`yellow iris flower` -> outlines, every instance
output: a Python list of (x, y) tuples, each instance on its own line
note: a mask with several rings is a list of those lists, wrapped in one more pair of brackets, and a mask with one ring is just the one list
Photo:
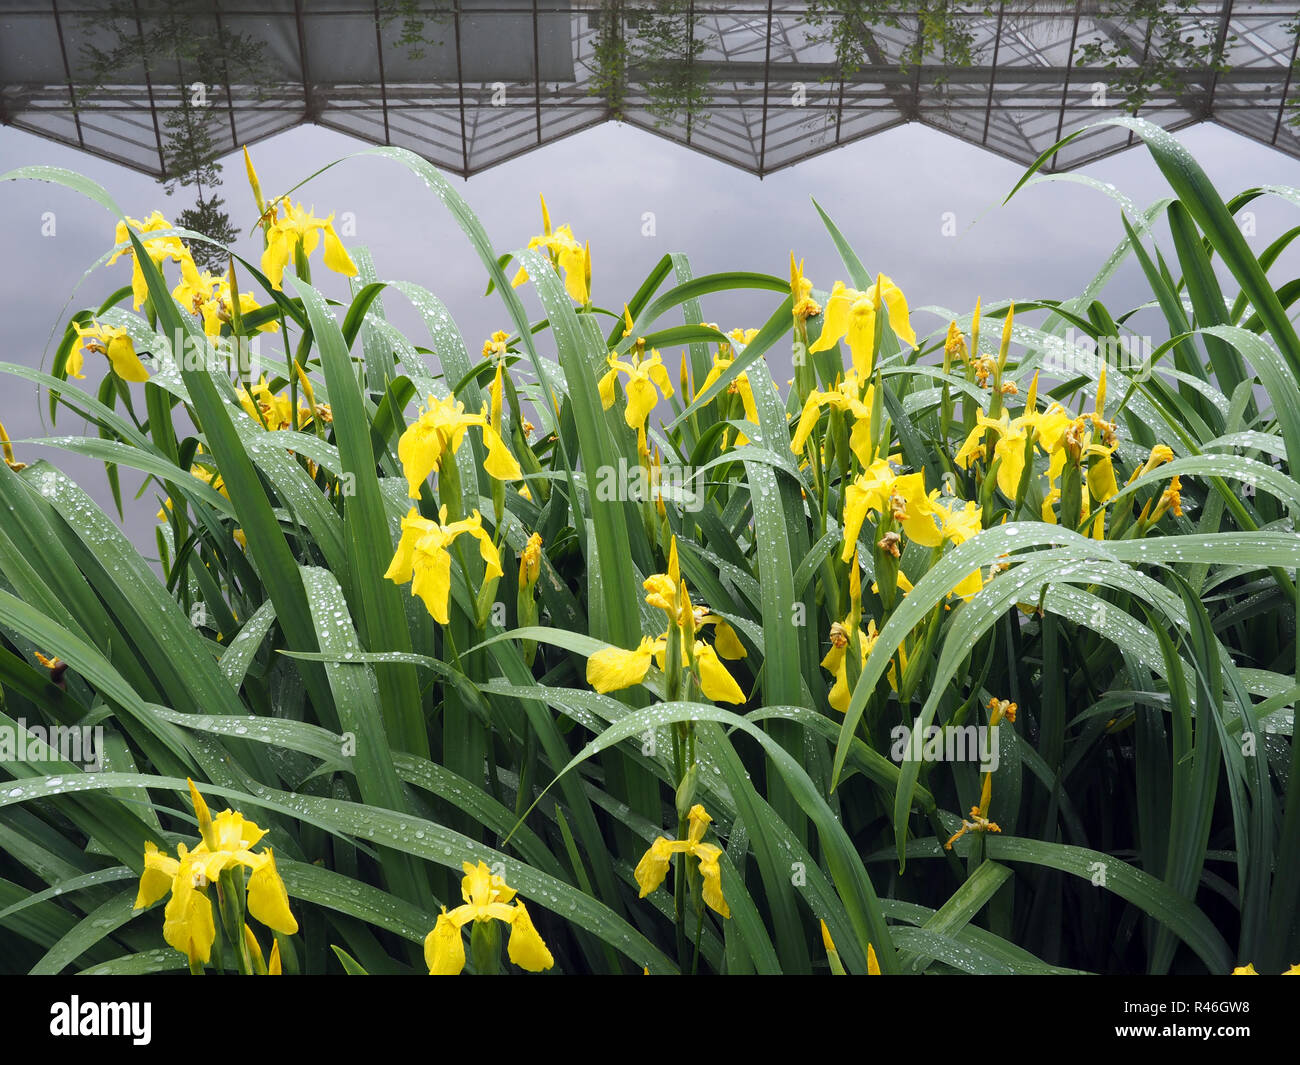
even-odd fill
[[(284, 270), (294, 260), (297, 250), (301, 247), (304, 259), (309, 257), (323, 238), (324, 244), (323, 260), (326, 267), (345, 276), (355, 276), (358, 270), (333, 227), (333, 214), (321, 219), (301, 205), (285, 200), (273, 206), (266, 228), (267, 245), (261, 260), (262, 270), (277, 291), (281, 289)], [(282, 218), (278, 213), (281, 206), (285, 210)]]
[[(588, 661), (586, 676), (593, 689), (602, 694), (630, 687), (643, 681), (653, 659), (661, 669), (665, 668), (668, 644), (668, 631), (655, 639), (643, 638), (636, 650), (608, 647), (593, 654)], [(722, 647), (716, 648), (696, 639), (692, 645), (702, 693), (712, 701), (738, 704), (746, 701), (746, 696), (719, 658)], [(684, 635), (681, 639), (682, 657), (686, 659), (688, 644)]]
[[(563, 272), (566, 290), (571, 299), (584, 306), (589, 302), (591, 272), (589, 244), (580, 244), (574, 236), (569, 225), (565, 223), (553, 232), (544, 197), (540, 197), (543, 219), (543, 234), (530, 238), (528, 249), (544, 248), (550, 255), (556, 269)], [(520, 268), (512, 281), (512, 286), (517, 287), (529, 280), (526, 269)]]
[(271, 431), (286, 430), (307, 427), (315, 417), (324, 422), (332, 422), (332, 413), (328, 404), (315, 404), (310, 391), (310, 385), (300, 368), (300, 377), (304, 385), (304, 395), (312, 398), (312, 406), (299, 405), (296, 420), (287, 389), (279, 395), (274, 394), (267, 385), (264, 375), (250, 391), (240, 387), (237, 394), (243, 408), (250, 416)]
[[(988, 447), (984, 442), (987, 434), (994, 433), (997, 437), (991, 461), (1001, 459), (997, 475), (998, 488), (1010, 499), (1015, 499), (1024, 470), (1027, 443), (1032, 436), (1036, 448), (1054, 457), (1055, 473), (1049, 472), (1049, 477), (1054, 480), (1063, 464), (1065, 454), (1059, 451), (1063, 436), (1073, 421), (1065, 409), (1054, 403), (1041, 413), (1036, 410), (1037, 380), (1036, 374), (1027, 395), (1025, 412), (1014, 419), (1004, 410), (998, 419), (991, 419), (982, 414), (977, 415), (977, 424), (954, 457), (957, 466), (967, 469), (976, 457), (986, 457)], [(1058, 462), (1055, 457), (1058, 453), (1062, 456)]]
[[(975, 501), (943, 500), (937, 491), (931, 493), (932, 513), (939, 525), (942, 538), (958, 546), (982, 531), (982, 510)], [(982, 589), (984, 581), (981, 570), (975, 569), (954, 587), (949, 594), (966, 600)]]
[[(125, 329), (95, 322), (88, 328), (75, 321), (72, 326), (83, 342), (84, 350), (101, 353), (107, 357), (114, 373), (127, 382), (143, 382), (149, 379), (149, 373), (136, 353), (132, 342)], [(69, 377), (84, 378), (82, 371), (84, 364), (83, 350), (74, 348), (67, 358), (66, 369)]]
[(824, 407), (848, 413), (854, 419), (849, 441), (850, 448), (864, 468), (871, 466), (872, 429), (871, 416), (874, 388), (868, 385), (864, 394), (856, 371), (852, 371), (834, 388), (825, 392), (814, 389), (807, 396), (791, 445), (792, 452), (803, 455), (806, 443)]
[(877, 459), (850, 484), (845, 494), (844, 513), (844, 537), (842, 560), (848, 562), (852, 558), (863, 523), (870, 512), (881, 514), (888, 510), (899, 523), (909, 539), (928, 547), (938, 547), (943, 541), (943, 534), (937, 522), (932, 498), (926, 494), (922, 472), (898, 475), (889, 460)]
[(451, 556), (448, 548), (459, 535), (468, 534), (478, 540), (481, 557), (485, 564), (485, 579), (490, 580), (503, 574), (497, 549), (482, 523), (481, 515), (476, 509), (469, 518), (446, 525), (447, 508), (444, 504), (437, 522), (422, 517), (413, 506), (402, 522), (401, 538), (394, 556), (384, 576), (398, 584), (411, 583), (411, 592), (421, 598), (430, 614), (440, 624), (448, 624)]
[[(740, 396), (745, 419), (753, 424), (758, 425), (758, 414), (750, 382), (747, 373), (741, 373), (731, 382), (726, 390), (727, 394), (736, 394)], [(735, 361), (730, 345), (726, 345), (713, 357), (713, 363), (697, 394), (702, 394), (708, 390)], [(735, 442), (737, 446), (744, 446), (748, 441), (744, 434), (738, 433)], [(748, 334), (757, 333), (755, 329)], [(733, 333), (741, 333), (739, 329)]]
[[(172, 294), (179, 304), (202, 318), (205, 335), (210, 337), (219, 336), (223, 324), (231, 321), (232, 294), (228, 275), (214, 275), (205, 270), (201, 274), (189, 260), (182, 262), (182, 281), (173, 290)], [(251, 292), (239, 293), (239, 310), (242, 315), (258, 310), (260, 306)], [(259, 331), (270, 332), (279, 330), (278, 322), (269, 321), (259, 326)]]
[[(705, 606), (692, 606), (685, 585), (680, 576), (675, 536), (670, 547), (668, 572), (650, 575), (644, 582), (647, 603), (665, 612), (670, 625), (657, 639), (643, 637), (636, 649), (604, 648), (589, 657), (586, 672), (587, 680), (598, 693), (605, 693), (630, 687), (643, 681), (653, 660), (661, 669), (665, 668), (670, 632), (677, 630), (683, 662), (693, 655), (701, 690), (708, 699), (720, 702), (743, 703), (747, 697), (718, 657), (737, 660), (748, 654), (731, 626)], [(692, 637), (704, 625), (714, 625), (715, 642), (713, 646)]]
[[(431, 395), (416, 421), (405, 430), (399, 440), (398, 452), (408, 484), (408, 497), (419, 498), (421, 485), (429, 475), (439, 469), (445, 456), (457, 453), (467, 428), (476, 427), (481, 430), (488, 453), (483, 469), (496, 480), (514, 480), (522, 477), (522, 471), (489, 418), (489, 406), (480, 414), (466, 414), (463, 403), (451, 397), (440, 400)], [(499, 406), (501, 368), (498, 367), (497, 383), (494, 387), (492, 402)]]
[(113, 265), (123, 255), (131, 255), (133, 267), (132, 279), (133, 307), (138, 310), (148, 296), (148, 289), (143, 272), (135, 258), (134, 248), (129, 239), (128, 226), (140, 237), (146, 252), (155, 264), (160, 267), (167, 258), (181, 263), (183, 268), (194, 269), (190, 252), (184, 243), (175, 235), (151, 238), (145, 237), (148, 233), (172, 229), (173, 225), (164, 218), (160, 212), (155, 211), (143, 221), (130, 218), (118, 222), (115, 231), (115, 243), (119, 246), (108, 261), (108, 265)]
[[(852, 696), (852, 691), (848, 684), (847, 657), (851, 641), (850, 632), (851, 618), (847, 616), (843, 623), (832, 623), (830, 636), (831, 646), (821, 663), (822, 667), (834, 675), (835, 681), (828, 695), (829, 706), (842, 713), (846, 713)], [(874, 619), (869, 619), (867, 629), (857, 628), (860, 654), (859, 670), (863, 667), (878, 638), (878, 632)], [(888, 670), (888, 679), (891, 687), (897, 690), (897, 670), (892, 663)], [(907, 657), (905, 648), (899, 647), (899, 654), (902, 664), (906, 667)], [(900, 573), (900, 585), (904, 579)]]
[(187, 956), (192, 964), (209, 962), (216, 931), (207, 887), (227, 868), (242, 868), (252, 871), (247, 884), (247, 907), (250, 914), (266, 926), (287, 936), (297, 933), (298, 925), (290, 910), (287, 892), (276, 868), (272, 849), (257, 853), (251, 850), (267, 833), (232, 809), (227, 809), (214, 819), (192, 780), (187, 782), (203, 839), (193, 850), (179, 844), (176, 859), (149, 843), (145, 844), (144, 865), (133, 909), (145, 908), (171, 893), (164, 914), (164, 939), (170, 946)]
[(1105, 419), (1105, 402), (1107, 391), (1106, 371), (1103, 366), (1099, 378), (1094, 411), (1067, 421), (1054, 446), (1048, 472), (1049, 480), (1053, 484), (1060, 475), (1068, 458), (1081, 466), (1091, 457), (1092, 461), (1087, 465), (1086, 484), (1092, 498), (1103, 504), (1119, 492), (1111, 457), (1117, 445), (1116, 424)]
[(912, 347), (917, 347), (916, 336), (911, 326), (907, 303), (903, 293), (887, 276), (880, 274), (875, 282), (865, 291), (851, 289), (836, 281), (825, 308), (825, 317), (820, 337), (809, 349), (810, 353), (828, 350), (843, 338), (847, 338), (855, 369), (861, 379), (871, 377), (876, 313), (883, 305), (890, 325), (898, 337)]
[(457, 975), (464, 969), (465, 953), (461, 929), (468, 923), (500, 920), (511, 927), (507, 951), (511, 962), (530, 972), (541, 972), (554, 966), (553, 956), (535, 928), (523, 902), (516, 897), (517, 893), (501, 877), (493, 875), (485, 862), (463, 863), (462, 904), (449, 912), (443, 907), (434, 927), (424, 941), (424, 955), (431, 975)]
[(611, 352), (606, 361), (610, 368), (601, 379), (598, 386), (603, 408), (609, 410), (615, 402), (615, 388), (620, 372), (627, 378), (624, 388), (627, 400), (625, 420), (629, 428), (643, 429), (649, 414), (657, 404), (660, 392), (665, 397), (670, 397), (675, 393), (659, 351), (653, 349), (648, 356), (631, 353), (625, 359)]
[(685, 854), (697, 858), (702, 879), (702, 894), (704, 902), (724, 918), (730, 918), (730, 911), (722, 890), (720, 865), (721, 847), (703, 842), (703, 836), (712, 819), (699, 803), (690, 808), (688, 816), (688, 836), (686, 840), (673, 841), (661, 836), (656, 838), (637, 864), (634, 873), (642, 898), (657, 889), (665, 880), (674, 854)]

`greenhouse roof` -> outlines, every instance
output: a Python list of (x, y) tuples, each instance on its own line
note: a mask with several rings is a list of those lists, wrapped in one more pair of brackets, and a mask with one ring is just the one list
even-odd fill
[[(618, 119), (760, 175), (907, 122), (921, 122), (1026, 165), (1069, 132), (1125, 109), (1170, 129), (1208, 120), (1300, 157), (1300, 86), (1293, 85), (1300, 21), (1294, 5), (1255, 2), (1165, 3), (1155, 16), (1134, 18), (1135, 3), (1053, 2), (950, 5), (947, 16), (922, 18), (915, 5), (864, 0), (841, 4), (761, 2), (560, 3), (555, 0), (494, 0), (433, 3), (401, 0), (0, 0), (0, 121), (163, 178), (173, 178), (231, 150), (303, 123), (315, 123), (371, 142), (406, 147), (464, 177), (591, 126)], [(1089, 131), (1067, 145), (1048, 166), (1065, 170), (1130, 146), (1133, 134), (1110, 125)]]

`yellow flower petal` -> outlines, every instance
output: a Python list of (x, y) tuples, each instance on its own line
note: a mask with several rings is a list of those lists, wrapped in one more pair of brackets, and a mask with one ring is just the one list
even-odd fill
[(1088, 471), (1087, 476), (1088, 487), (1092, 496), (1096, 501), (1104, 503), (1118, 493), (1118, 488), (1110, 455), (1107, 455), (1098, 461), (1093, 462)]
[(607, 410), (613, 406), (616, 398), (615, 387), (618, 377), (618, 369), (612, 369), (602, 376), (598, 384), (598, 389), (603, 408)]
[(872, 300), (868, 295), (863, 295), (850, 306), (848, 320), (847, 341), (849, 345), (855, 372), (862, 378), (870, 377), (873, 368), (872, 355), (875, 333), (875, 308)]
[(145, 842), (144, 859), (145, 866), (140, 878), (138, 893), (132, 909), (140, 909), (150, 906), (168, 894), (172, 889), (174, 880), (180, 864), (169, 855), (162, 852), (151, 842)]
[(654, 653), (655, 641), (644, 637), (635, 651), (612, 647), (600, 650), (588, 659), (586, 673), (587, 680), (594, 690), (601, 693), (627, 688), (642, 682), (649, 668)]
[(449, 604), (451, 555), (441, 547), (431, 551), (419, 551), (417, 546), (413, 566), (411, 593), (420, 597), (429, 613), (440, 624), (447, 624), (449, 620)]
[(172, 890), (172, 895), (164, 911), (164, 940), (175, 949), (187, 956), (191, 963), (207, 963), (210, 959), (211, 950), (216, 934), (211, 904), (205, 892), (196, 886), (193, 867), (190, 862), (182, 859)]
[(443, 451), (444, 437), (438, 426), (422, 416), (408, 427), (399, 439), (398, 453), (408, 485), (408, 496), (413, 499), (418, 498), (422, 484), (440, 465)]
[(358, 273), (358, 269), (340, 240), (332, 224), (327, 221), (324, 227), (324, 247), (323, 260), (326, 267), (342, 275), (351, 277)]
[(433, 929), (424, 940), (424, 956), (430, 975), (458, 975), (463, 970), (465, 963), (465, 954), (462, 934), (459, 927), (448, 915), (444, 906)]
[(701, 688), (706, 697), (716, 702), (741, 703), (746, 702), (746, 695), (718, 658), (714, 648), (702, 642), (697, 642), (695, 648), (695, 661), (699, 672)]
[(742, 659), (747, 656), (747, 652), (731, 625), (721, 620), (714, 624), (715, 641), (714, 645), (717, 652), (723, 659), (734, 660)]
[(916, 336), (911, 326), (907, 303), (902, 291), (884, 274), (878, 276), (876, 287), (881, 301), (886, 308), (890, 325), (898, 337), (914, 348), (917, 346)]
[(530, 972), (540, 972), (551, 968), (554, 964), (553, 956), (532, 923), (523, 901), (516, 901), (514, 909), (514, 917), (511, 923), (511, 933), (508, 943), (508, 955), (511, 962)]
[(724, 918), (730, 918), (730, 911), (722, 890), (719, 859), (721, 854), (721, 849), (712, 844), (698, 844), (696, 851), (699, 861), (699, 868), (702, 878), (702, 896), (705, 903)]
[(848, 331), (849, 310), (852, 304), (861, 294), (855, 290), (849, 289), (840, 281), (835, 281), (826, 305), (821, 332), (817, 341), (810, 346), (809, 352), (814, 353), (831, 349)]
[(120, 331), (108, 341), (107, 355), (114, 372), (123, 379), (129, 382), (143, 382), (149, 380), (149, 373), (135, 352), (131, 339), (126, 335), (125, 331)]
[(298, 933), (298, 923), (290, 911), (287, 891), (276, 867), (272, 850), (268, 847), (264, 853), (267, 859), (266, 863), (252, 873), (248, 883), (248, 912), (267, 927), (286, 935)]
[(661, 836), (655, 839), (651, 846), (644, 854), (634, 870), (634, 877), (640, 888), (639, 897), (643, 898), (658, 888), (663, 882), (670, 866), (672, 854), (686, 849), (687, 844), (670, 841)]
[(625, 388), (627, 399), (627, 407), (625, 413), (625, 423), (632, 428), (639, 428), (644, 424), (649, 414), (657, 404), (658, 396), (654, 387), (648, 379), (633, 378), (626, 383)]

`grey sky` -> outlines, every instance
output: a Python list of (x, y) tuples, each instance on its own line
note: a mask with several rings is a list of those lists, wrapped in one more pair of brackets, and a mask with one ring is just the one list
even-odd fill
[[(933, 304), (966, 311), (975, 300), (1067, 298), (1085, 286), (1123, 235), (1117, 204), (1101, 193), (1066, 180), (1024, 190), (1004, 208), (1000, 203), (1023, 172), (1020, 166), (920, 125), (903, 126), (759, 179), (632, 127), (609, 124), (552, 144), (465, 181), (452, 178), (481, 219), (499, 253), (522, 245), (541, 228), (537, 195), (544, 192), (553, 218), (591, 242), (596, 303), (619, 308), (666, 251), (688, 253), (696, 274), (738, 269), (785, 275), (790, 250), (807, 259), (806, 274), (827, 290), (843, 270), (809, 196), (834, 218), (869, 269), (889, 273), (907, 294), (921, 336), (945, 324), (914, 309)], [(477, 257), (438, 200), (409, 172), (389, 160), (361, 156), (316, 178), (296, 195), (320, 214), (354, 212), (357, 232), (345, 242), (369, 247), (383, 279), (418, 281), (440, 297), (454, 316), (472, 352), (506, 320), (496, 295), (484, 298), (485, 278)], [(83, 273), (112, 243), (114, 219), (73, 191), (37, 182), (0, 183), (0, 226), (6, 235), (0, 307), (6, 327), (5, 361), (47, 367), (68, 316), (130, 281), (124, 261), (81, 282)], [(0, 171), (34, 163), (67, 167), (101, 182), (129, 214), (140, 217), (157, 208), (170, 217), (190, 204), (184, 189), (169, 199), (151, 178), (8, 127), (0, 129)], [(1300, 185), (1300, 161), (1208, 124), (1178, 133), (1225, 197), (1260, 184)], [(366, 146), (334, 131), (304, 125), (255, 146), (254, 155), (264, 191), (277, 194), (322, 166)], [(1137, 148), (1090, 165), (1079, 173), (1114, 185), (1142, 206), (1169, 192), (1147, 151)], [(27, 384), (11, 378), (0, 394), (0, 417), (14, 438), (42, 435), (44, 410)], [(774, 306), (772, 295), (705, 302), (705, 317), (725, 328), (760, 326)], [(1256, 252), (1300, 220), (1294, 206), (1270, 196), (1254, 202)], [(227, 158), (222, 193), (237, 224), (249, 226), (254, 210), (238, 156)], [(1115, 315), (1147, 299), (1138, 268), (1129, 262), (1101, 296)], [(104, 500), (102, 466), (60, 452), (43, 452)], [(128, 508), (127, 529), (148, 536), (157, 504), (151, 495)], [(386, 299), (388, 314), (421, 344), (428, 339), (395, 292)], [(344, 296), (346, 285), (317, 266), (313, 278), (332, 295)], [(1296, 275), (1297, 258), (1291, 254), (1272, 269), (1275, 285)], [(104, 372), (103, 359), (87, 358), (87, 386)], [(42, 213), (55, 212), (56, 236), (42, 236)], [(957, 237), (943, 236), (945, 212), (955, 215)], [(126, 470), (122, 483), (129, 498), (141, 477)], [(654, 212), (655, 236), (642, 236), (644, 213)], [(258, 254), (252, 238), (243, 238), (240, 250), (249, 258)], [(59, 431), (76, 431), (79, 422), (64, 413)], [(37, 450), (19, 446), (20, 458), (31, 459)]]

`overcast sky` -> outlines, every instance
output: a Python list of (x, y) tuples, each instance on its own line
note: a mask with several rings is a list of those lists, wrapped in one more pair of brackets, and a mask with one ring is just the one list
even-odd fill
[[(454, 178), (500, 253), (523, 245), (541, 229), (537, 193), (545, 193), (554, 223), (569, 222), (578, 238), (591, 242), (596, 303), (619, 308), (666, 251), (685, 252), (697, 274), (736, 269), (786, 274), (789, 251), (807, 259), (806, 274), (825, 290), (844, 272), (809, 198), (814, 196), (840, 227), (870, 270), (891, 274), (915, 308), (933, 304), (966, 311), (975, 300), (1069, 298), (1089, 281), (1124, 234), (1115, 202), (1095, 190), (1064, 181), (1023, 190), (1005, 207), (1000, 204), (1023, 172), (1020, 166), (919, 124), (901, 127), (819, 156), (762, 179), (632, 127), (609, 124), (554, 143), (465, 181)], [(0, 230), (6, 234), (0, 302), (5, 337), (3, 361), (48, 367), (68, 316), (130, 281), (126, 260), (83, 279), (84, 272), (112, 245), (114, 218), (75, 192), (39, 182), (0, 183)], [(320, 214), (354, 212), (357, 232), (345, 242), (369, 247), (382, 279), (418, 281), (445, 301), (473, 353), (492, 330), (507, 325), (497, 296), (484, 297), (485, 277), (475, 254), (440, 202), (408, 171), (389, 160), (361, 156), (316, 178), (296, 195)], [(191, 204), (184, 189), (170, 199), (152, 178), (6, 126), (0, 129), (0, 171), (35, 163), (76, 169), (104, 185), (128, 214), (141, 218), (157, 207), (170, 217)], [(1225, 198), (1247, 187), (1268, 183), (1300, 185), (1300, 162), (1218, 127), (1205, 124), (1179, 133)], [(253, 151), (264, 191), (271, 196), (364, 145), (334, 131), (304, 125), (260, 144)], [(1146, 150), (1138, 148), (1084, 167), (1083, 174), (1113, 184), (1142, 206), (1169, 192)], [(26, 383), (11, 379), (0, 392), (0, 417), (14, 438), (43, 435), (44, 406)], [(775, 305), (771, 295), (705, 303), (705, 315), (723, 328), (760, 326)], [(1256, 252), (1299, 221), (1296, 208), (1274, 197), (1254, 202)], [(238, 156), (227, 158), (223, 194), (238, 226), (252, 225), (254, 209)], [(1101, 297), (1115, 315), (1148, 298), (1136, 267), (1129, 262)], [(59, 452), (41, 451), (103, 498), (103, 467)], [(129, 508), (127, 528), (148, 535), (157, 505), (152, 494)], [(395, 292), (385, 299), (389, 316), (425, 345), (418, 323)], [(345, 295), (343, 281), (316, 265), (313, 278), (332, 295)], [(1271, 272), (1275, 286), (1300, 272), (1290, 256)], [(946, 323), (918, 314), (913, 321), (921, 336)], [(87, 357), (88, 386), (104, 371), (103, 359)], [(55, 236), (42, 236), (44, 213), (55, 215)], [(124, 471), (124, 491), (132, 495), (141, 478)], [(65, 414), (58, 431), (76, 431), (79, 423)], [(645, 213), (654, 215), (654, 236), (643, 236)], [(239, 249), (250, 259), (258, 253), (251, 237)], [(38, 451), (19, 446), (19, 457), (30, 460)], [(955, 222), (956, 236), (944, 236), (945, 221)], [(1167, 235), (1160, 246), (1172, 257)]]

